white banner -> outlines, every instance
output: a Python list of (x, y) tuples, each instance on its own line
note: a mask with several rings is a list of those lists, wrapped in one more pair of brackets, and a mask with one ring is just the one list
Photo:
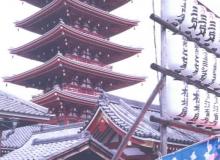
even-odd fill
[(186, 5), (186, 0), (166, 0), (166, 3), (164, 4), (166, 9), (165, 16), (164, 14), (164, 19), (169, 23), (175, 26), (177, 26), (181, 24), (184, 19), (185, 15)]
[[(213, 94), (209, 93), (206, 91), (187, 84), (181, 81), (175, 80), (171, 78), (167, 78), (166, 85), (166, 93), (167, 113), (173, 118), (197, 125), (197, 126), (207, 128), (220, 129), (220, 112), (219, 107), (220, 103), (220, 99)], [(189, 41), (181, 35), (176, 35), (169, 31), (167, 31), (166, 47), (167, 59), (167, 67), (171, 70), (190, 78), (193, 80), (198, 81), (210, 88), (217, 90), (220, 89), (220, 58), (218, 58), (213, 54), (208, 52), (193, 42)], [(200, 43), (203, 44), (211, 49), (215, 49), (220, 56), (220, 19), (213, 13), (209, 11), (203, 6), (198, 4), (198, 0), (179, 0), (175, 1), (171, 0), (167, 0), (166, 6), (167, 10), (165, 18), (167, 22), (172, 24), (179, 28), (182, 31), (195, 39)]]
[(188, 85), (188, 111), (186, 117), (184, 118), (186, 122), (190, 123), (194, 123), (198, 120), (199, 116), (200, 99), (199, 89), (192, 85)]
[(184, 82), (176, 80), (174, 80), (170, 77), (167, 77), (166, 84), (166, 111), (168, 114), (169, 115), (175, 119), (180, 119), (184, 118), (187, 114), (188, 110), (188, 86)]
[(206, 12), (207, 16), (207, 20), (206, 31), (205, 37), (203, 39), (202, 38), (200, 42), (206, 46), (210, 46), (215, 40), (216, 36), (216, 30), (217, 18), (214, 13), (208, 11)]
[(167, 51), (165, 52), (169, 55), (167, 55), (168, 67), (170, 69), (177, 72), (180, 72), (186, 68), (187, 62), (188, 48), (187, 41), (183, 36), (179, 35), (173, 35), (173, 33), (169, 31), (167, 31), (167, 37), (166, 46)]
[(186, 0), (186, 7), (185, 16), (183, 21), (181, 25), (180, 26), (180, 30), (184, 32), (189, 35), (190, 35), (195, 32), (197, 26), (198, 16), (198, 4), (197, 0)]
[(197, 23), (196, 28), (194, 32), (191, 32), (192, 38), (196, 39), (197, 41), (201, 41), (199, 40), (204, 39), (206, 33), (207, 21), (206, 8), (204, 6), (198, 5), (197, 4), (198, 10)]
[(220, 55), (220, 18), (216, 18), (216, 34), (214, 35), (216, 35), (213, 43), (210, 44), (209, 48), (215, 50), (218, 55)]
[(211, 88), (216, 89), (220, 89), (220, 58), (216, 58), (216, 69), (215, 67), (216, 71), (214, 77), (215, 75), (214, 79), (215, 77), (214, 83), (210, 85)]

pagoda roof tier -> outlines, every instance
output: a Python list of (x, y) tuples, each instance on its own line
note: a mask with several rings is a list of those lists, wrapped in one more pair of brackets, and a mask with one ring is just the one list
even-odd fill
[(51, 29), (59, 23), (59, 19), (61, 18), (65, 21), (64, 22), (71, 26), (74, 26), (74, 21), (79, 18), (83, 21), (87, 22), (87, 21), (91, 22), (87, 25), (95, 26), (100, 25), (97, 29), (100, 29), (99, 34), (105, 37), (110, 37), (112, 36), (120, 33), (131, 28), (132, 27), (136, 26), (138, 22), (125, 19), (112, 15), (107, 12), (84, 3), (77, 0), (55, 0), (31, 16), (21, 21), (15, 23), (17, 27), (21, 27), (30, 31), (35, 32), (40, 34), (44, 34), (45, 33)]
[(45, 106), (51, 105), (55, 106), (54, 104), (61, 102), (59, 101), (66, 102), (73, 104), (76, 104), (85, 105), (93, 108), (96, 107), (97, 103), (98, 96), (85, 94), (75, 93), (77, 92), (72, 92), (64, 90), (63, 90), (54, 89), (44, 94), (37, 96), (33, 97), (32, 101), (35, 103)]
[[(142, 49), (123, 46), (109, 41), (86, 33), (84, 33), (67, 25), (59, 23), (55, 28), (54, 28), (40, 37), (24, 45), (17, 48), (10, 49), (10, 54), (15, 54), (32, 59), (44, 62), (53, 57), (56, 53), (49, 51), (55, 47), (59, 45), (63, 46), (63, 50), (69, 47), (65, 45), (88, 47), (87, 48), (94, 51), (102, 51), (102, 53), (109, 56), (108, 58), (105, 58), (105, 64), (108, 64), (122, 60), (134, 55), (140, 53)], [(44, 59), (40, 59), (39, 60), (38, 55), (43, 53), (42, 52), (46, 54), (46, 56)], [(50, 52), (47, 54), (45, 53)]]
[[(113, 10), (129, 2), (131, 0), (106, 0), (105, 3), (101, 4), (98, 4), (98, 6), (99, 6), (104, 10), (112, 11)], [(22, 0), (20, 1), (24, 1), (28, 3), (37, 7), (41, 8), (45, 6), (54, 0)]]
[(87, 76), (92, 80), (90, 81), (96, 82), (100, 80), (103, 82), (103, 88), (105, 91), (109, 91), (118, 89), (132, 85), (136, 84), (137, 83), (142, 82), (146, 79), (143, 77), (132, 76), (114, 72), (112, 70), (105, 67), (101, 67), (96, 65), (86, 63), (72, 60), (61, 55), (56, 55), (55, 57), (43, 64), (35, 68), (30, 70), (11, 77), (8, 77), (4, 79), (7, 82), (9, 82), (29, 87), (34, 87), (40, 89), (44, 89), (46, 88), (48, 84), (42, 84), (37, 87), (36, 85), (32, 86), (33, 82), (37, 82), (39, 81), (47, 83), (48, 82), (44, 82), (49, 78), (51, 79), (51, 75), (54, 76), (63, 76), (63, 73), (65, 73), (66, 78), (69, 79), (67, 76), (73, 77), (74, 75), (85, 76), (83, 77)]

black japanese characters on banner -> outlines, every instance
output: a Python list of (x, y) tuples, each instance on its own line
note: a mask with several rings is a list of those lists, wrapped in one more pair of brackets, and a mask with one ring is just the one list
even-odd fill
[(210, 49), (211, 49), (220, 55), (220, 18), (216, 16), (213, 12), (209, 11), (205, 6), (199, 4), (197, 0), (176, 0), (174, 1), (170, 0), (166, 0), (166, 6), (167, 10), (164, 19), (169, 23), (177, 27), (177, 28), (193, 38)]
[[(195, 81), (197, 81), (211, 89), (220, 91), (220, 58), (215, 57), (220, 54), (220, 18), (215, 14), (202, 5), (196, 0), (166, 0), (166, 5), (167, 11), (165, 16), (165, 20), (198, 42), (196, 43), (189, 41), (184, 37), (170, 31), (166, 31), (167, 39), (166, 38), (167, 67), (168, 69), (178, 73)], [(167, 78), (166, 85), (167, 112), (175, 119), (183, 120), (188, 123), (207, 128), (220, 129), (220, 119), (219, 121), (220, 111), (218, 108), (220, 101), (219, 97), (202, 89), (199, 89), (192, 85), (189, 85), (182, 81), (174, 80), (171, 78)], [(199, 47), (198, 44), (202, 44), (216, 52), (216, 55), (208, 52), (204, 49)]]
[[(167, 31), (167, 53), (168, 69), (172, 70), (190, 78), (194, 80), (201, 81), (202, 84), (208, 85), (217, 88), (219, 83), (217, 78), (217, 59), (215, 55), (213, 54), (209, 54), (205, 49), (201, 48), (200, 48), (194, 43), (186, 40), (183, 36), (179, 35), (173, 35), (171, 32)], [(219, 64), (218, 67), (220, 67)]]
[(187, 85), (185, 82), (177, 80), (173, 80), (172, 78), (168, 77), (166, 83), (166, 101), (167, 109), (166, 107), (167, 114), (176, 120), (181, 120), (186, 122), (187, 123), (193, 124), (198, 126), (201, 127), (211, 128), (215, 129), (220, 128), (220, 122), (219, 120), (220, 112), (218, 108), (219, 102), (219, 98), (212, 94), (202, 89), (199, 89), (192, 85)]

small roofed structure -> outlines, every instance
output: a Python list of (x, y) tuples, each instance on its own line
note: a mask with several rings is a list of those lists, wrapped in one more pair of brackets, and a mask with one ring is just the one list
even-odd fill
[[(145, 103), (133, 101), (110, 95), (105, 93), (101, 97), (98, 102), (99, 107), (95, 115), (85, 128), (87, 130), (92, 134), (94, 138), (112, 150), (116, 150), (119, 145), (121, 141), (123, 136), (125, 136), (136, 119)], [(156, 123), (150, 121), (149, 119), (151, 115), (158, 116), (160, 115), (158, 106), (153, 105), (150, 109), (146, 114), (143, 121), (140, 123), (133, 136), (130, 140), (127, 147), (122, 156), (122, 157), (126, 159), (139, 160), (145, 160), (147, 156), (149, 159), (154, 159), (157, 157), (156, 153), (159, 149), (160, 139), (159, 125)], [(208, 135), (198, 134), (193, 134), (193, 132), (175, 128), (167, 128), (168, 136), (168, 151), (172, 152), (187, 146), (204, 139)]]
[[(1, 156), (4, 151), (2, 153), (2, 148), (4, 144), (1, 141), (3, 141), (7, 139), (13, 134), (14, 134), (16, 127), (30, 125), (41, 122), (42, 123), (48, 121), (54, 115), (49, 114), (47, 108), (41, 106), (34, 103), (23, 100), (5, 92), (1, 91), (0, 92), (0, 136), (1, 134), (0, 142), (0, 156)], [(16, 142), (14, 139), (13, 142), (14, 144), (18, 142), (19, 141), (17, 138)], [(3, 130), (9, 130), (6, 132), (2, 135)], [(10, 151), (13, 147), (13, 145), (11, 148), (6, 151), (6, 152)], [(21, 136), (27, 135), (27, 133), (26, 133)]]
[[(98, 102), (98, 110), (92, 119), (86, 123), (77, 123), (61, 126), (56, 126), (46, 125), (42, 128), (36, 128), (32, 131), (28, 135), (28, 139), (26, 138), (22, 140), (18, 144), (21, 148), (15, 150), (2, 157), (3, 160), (19, 159), (24, 160), (28, 160), (32, 159), (37, 160), (54, 160), (58, 159), (73, 160), (110, 160), (115, 152), (119, 144), (140, 111), (144, 103), (126, 99), (108, 94), (103, 93)], [(138, 160), (155, 159), (157, 156), (156, 152), (159, 147), (160, 138), (159, 125), (156, 123), (150, 122), (149, 117), (152, 115), (159, 115), (158, 105), (152, 105), (149, 111), (135, 132), (135, 134), (129, 142), (127, 147), (123, 152), (122, 159), (131, 160)], [(199, 141), (207, 137), (206, 135), (198, 134), (196, 135), (191, 132), (174, 128), (168, 128), (168, 148), (170, 152), (187, 146)], [(20, 140), (21, 133), (11, 137), (11, 142), (15, 137)], [(3, 144), (9, 146), (11, 144), (9, 140)], [(21, 128), (19, 133), (23, 132), (25, 129)], [(32, 128), (28, 129), (32, 130)]]
[(63, 126), (55, 127), (41, 131), (32, 135), (28, 142), (22, 147), (6, 155), (1, 158), (3, 160), (10, 160), (14, 159), (19, 160), (31, 160), (29, 159), (40, 160), (62, 159), (71, 160), (92, 160), (90, 159), (99, 160), (107, 160), (111, 158), (113, 154), (109, 149), (93, 138), (91, 136), (88, 132), (83, 132), (79, 133), (81, 126), (79, 125), (69, 125)]

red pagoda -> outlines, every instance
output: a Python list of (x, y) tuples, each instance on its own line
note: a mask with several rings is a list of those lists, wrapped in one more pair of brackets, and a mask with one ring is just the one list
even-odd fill
[(15, 54), (21, 56), (34, 60), (44, 62), (44, 64), (23, 73), (10, 77), (5, 78), (5, 81), (32, 88), (43, 90), (43, 94), (33, 97), (33, 102), (44, 106), (48, 108), (50, 112), (57, 116), (49, 122), (53, 124), (63, 124), (82, 121), (91, 118), (97, 107), (97, 99), (102, 90), (107, 91), (111, 91), (132, 85), (144, 81), (144, 77), (139, 77), (131, 76), (119, 73), (113, 72), (109, 64), (122, 60), (141, 52), (141, 49), (132, 48), (116, 44), (109, 41), (110, 37), (120, 33), (136, 25), (139, 22), (124, 19), (110, 14), (109, 12), (128, 2), (129, 0), (74, 0), (23, 0), (41, 8), (38, 12), (27, 18), (16, 23), (17, 26), (42, 35), (38, 38), (22, 46), (10, 50), (11, 54)]

